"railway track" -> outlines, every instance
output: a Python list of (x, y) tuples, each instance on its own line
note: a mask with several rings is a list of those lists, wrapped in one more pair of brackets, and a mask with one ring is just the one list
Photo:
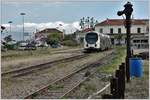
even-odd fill
[(75, 50), (70, 50), (58, 51), (53, 52), (52, 54), (65, 53), (74, 53), (83, 52), (83, 50), (79, 49)]
[(109, 53), (111, 54), (108, 54), (104, 57), (103, 57), (100, 59), (92, 63), (84, 64), (85, 65), (78, 67), (81, 68), (77, 70), (68, 75), (64, 76), (63, 78), (59, 79), (52, 83), (42, 88), (35, 92), (30, 94), (31, 95), (26, 96), (25, 99), (29, 99), (33, 98), (36, 99), (40, 98), (45, 99), (54, 99), (63, 98), (74, 90), (78, 87), (80, 86), (80, 84), (87, 80), (90, 76), (90, 75), (94, 74), (97, 68), (97, 66), (103, 65), (107, 63), (108, 63), (109, 59), (112, 59), (113, 55), (113, 53)]
[(17, 77), (26, 75), (34, 72), (40, 70), (44, 70), (51, 67), (53, 65), (51, 64), (56, 64), (64, 62), (72, 61), (76, 59), (79, 59), (84, 58), (88, 56), (88, 54), (79, 54), (81, 55), (76, 55), (74, 56), (61, 59), (53, 61), (52, 61), (45, 63), (44, 63), (37, 65), (30, 66), (23, 68), (11, 71), (2, 73), (1, 76), (4, 77)]

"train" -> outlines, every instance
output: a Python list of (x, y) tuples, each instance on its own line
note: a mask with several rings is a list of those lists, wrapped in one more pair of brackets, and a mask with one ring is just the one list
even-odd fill
[(95, 50), (94, 51), (96, 50), (97, 51), (103, 51), (111, 48), (112, 47), (111, 42), (110, 36), (106, 35), (103, 34), (95, 31), (89, 31), (91, 32), (87, 32), (85, 35), (84, 40), (84, 50), (89, 51)]

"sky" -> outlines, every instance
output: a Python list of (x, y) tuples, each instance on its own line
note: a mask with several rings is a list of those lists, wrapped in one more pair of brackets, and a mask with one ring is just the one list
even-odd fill
[[(35, 32), (36, 29), (41, 30), (45, 28), (52, 28), (59, 27), (60, 30), (64, 29), (66, 30), (66, 34), (70, 33), (76, 30), (76, 29), (80, 29), (79, 22), (82, 17), (93, 17), (100, 22), (106, 19), (106, 18), (113, 19), (117, 19), (117, 18), (121, 19), (123, 17), (117, 16), (117, 11), (122, 10), (124, 9), (123, 5), (128, 1), (126, 0), (1, 0), (1, 24), (7, 27), (8, 31), (9, 31), (9, 26), (8, 21), (13, 21), (12, 26), (12, 30), (11, 28), (12, 33), (17, 33), (13, 36), (18, 36), (17, 39), (21, 37), (20, 33), (22, 30), (22, 16), (19, 14), (23, 12), (27, 14), (24, 16), (25, 24), (25, 31), (31, 33)], [(148, 0), (127, 0), (130, 1), (133, 5), (133, 10), (134, 8), (133, 14), (133, 18), (136, 19), (143, 19), (148, 18)], [(9, 34), (9, 32), (5, 32), (8, 33), (6, 34), (5, 35)], [(58, 25), (62, 24), (62, 26)], [(15, 35), (18, 33), (19, 35)]]

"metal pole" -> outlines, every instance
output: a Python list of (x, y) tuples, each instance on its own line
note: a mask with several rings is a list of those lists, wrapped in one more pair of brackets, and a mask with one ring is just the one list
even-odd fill
[(12, 21), (7, 22), (9, 23), (9, 27), (10, 29), (9, 32), (11, 36), (11, 25)]
[(20, 15), (22, 15), (23, 27), (23, 41), (24, 39), (24, 17), (25, 13), (20, 13)]
[(126, 16), (126, 25), (127, 39), (127, 50), (126, 63), (126, 70), (127, 82), (131, 81), (130, 80), (129, 69), (129, 60), (131, 57), (131, 49), (130, 45), (131, 47), (130, 42), (130, 32), (131, 34), (130, 29), (131, 25), (130, 16)]
[(23, 42), (24, 40), (24, 15), (22, 15), (23, 17)]
[(11, 22), (10, 24), (10, 35), (11, 33)]
[(124, 14), (126, 15), (126, 19), (125, 23), (126, 21), (125, 25), (127, 36), (127, 49), (126, 64), (126, 72), (127, 82), (130, 82), (130, 72), (129, 74), (130, 71), (130, 67), (129, 69), (130, 65), (129, 67), (130, 63), (129, 65), (129, 60), (131, 57), (131, 50), (130, 45), (131, 47), (130, 42), (130, 35), (131, 31), (130, 33), (131, 24), (131, 20), (130, 22), (131, 18), (131, 15), (133, 11), (132, 4), (129, 2), (128, 2), (124, 5), (125, 9), (122, 11), (118, 11), (117, 15), (118, 13), (118, 16), (120, 16)]

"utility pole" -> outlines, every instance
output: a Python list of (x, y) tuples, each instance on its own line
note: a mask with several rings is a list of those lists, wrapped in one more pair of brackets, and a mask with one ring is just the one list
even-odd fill
[(14, 22), (10, 21), (7, 23), (9, 23), (10, 33), (11, 36), (11, 24)]
[(25, 13), (20, 13), (20, 15), (22, 15), (23, 27), (23, 41), (24, 39), (24, 17)]
[(125, 26), (127, 35), (127, 49), (126, 64), (126, 72), (127, 82), (130, 82), (130, 65), (129, 67), (130, 63), (129, 65), (129, 60), (131, 57), (131, 50), (130, 39), (130, 35), (131, 31), (130, 33), (131, 23), (131, 15), (133, 11), (132, 5), (133, 6), (130, 2), (128, 2), (124, 5), (125, 9), (122, 11), (118, 11), (117, 15), (120, 16), (124, 14), (125, 14), (126, 18), (125, 22)]

